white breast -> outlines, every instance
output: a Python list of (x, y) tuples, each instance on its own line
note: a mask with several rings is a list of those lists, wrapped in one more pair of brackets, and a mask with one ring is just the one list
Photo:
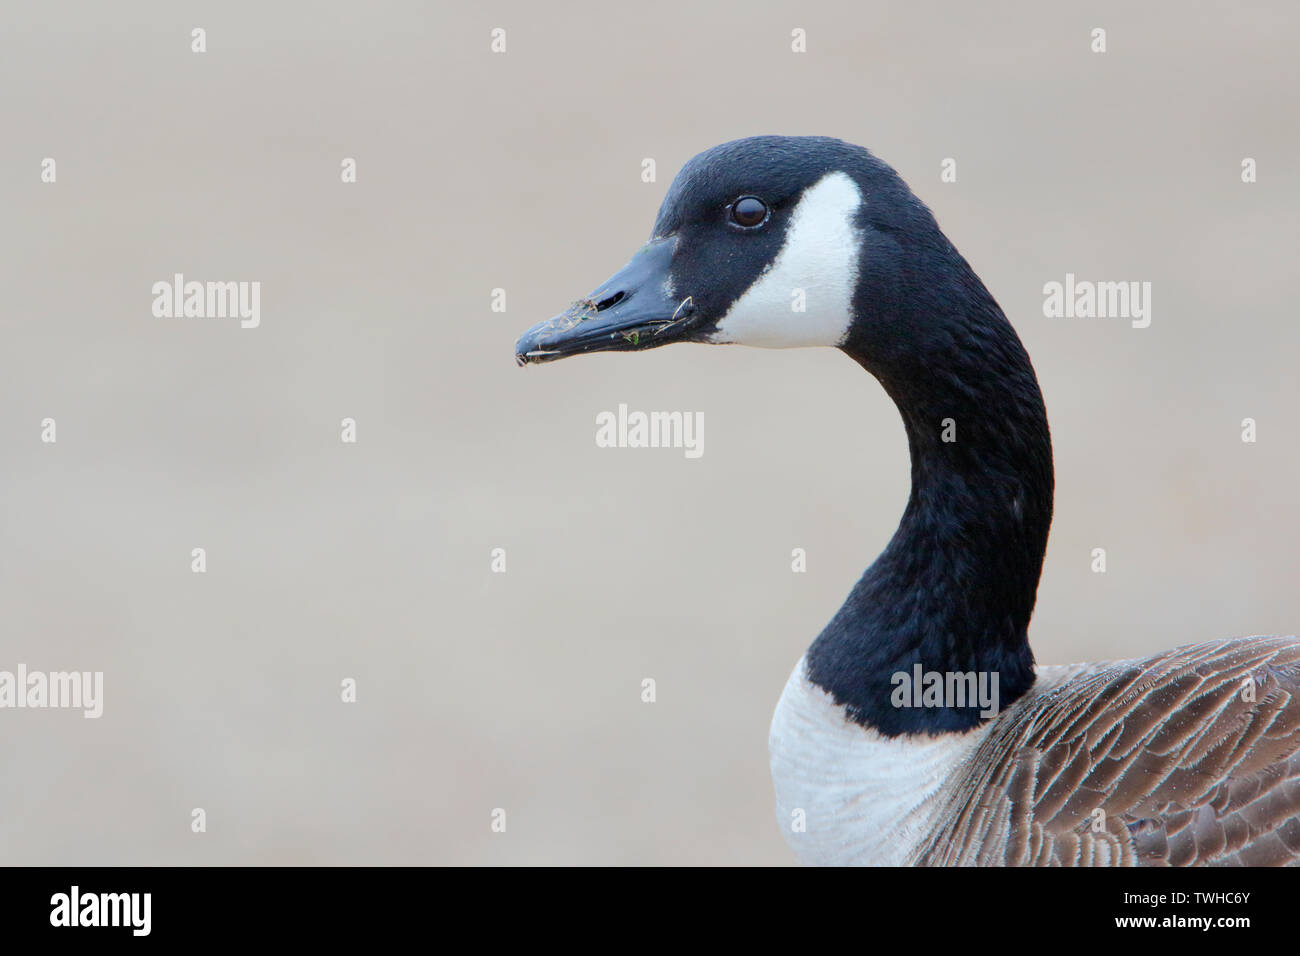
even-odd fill
[(808, 681), (802, 658), (789, 678), (773, 718), (769, 741), (778, 823), (801, 862), (811, 865), (906, 865), (934, 823), (935, 797), (942, 786), (973, 750), (992, 722), (963, 734), (887, 737), (849, 721), (829, 693)]

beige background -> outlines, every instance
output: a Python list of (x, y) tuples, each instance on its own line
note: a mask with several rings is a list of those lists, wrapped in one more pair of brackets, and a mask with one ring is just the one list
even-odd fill
[[(892, 532), (907, 496), (906, 448), (897, 415), (877, 385), (841, 354), (675, 346), (646, 355), (603, 355), (522, 371), (511, 360), (515, 336), (603, 281), (646, 237), (667, 184), (683, 160), (716, 142), (760, 132), (833, 134), (873, 148), (911, 182), (1019, 328), (1041, 377), (1056, 441), (1058, 507), (1032, 637), (1040, 662), (1136, 655), (1190, 640), (1300, 629), (1296, 271), (1297, 143), (1294, 5), (1050, 4), (658, 3), (644, 4), (105, 4), (8, 6), (0, 39), (1, 494), (0, 669), (104, 670), (105, 714), (0, 710), (0, 858), (9, 863), (786, 863), (766, 769), (766, 725), (788, 671)], [(151, 317), (151, 284), (179, 271), (194, 279), (262, 281), (262, 326)], [(1041, 286), (1065, 275), (1153, 282), (1153, 324), (1043, 318)], [(595, 448), (594, 416), (618, 405), (705, 412), (705, 454)], [(1110, 573), (1089, 573), (1090, 549), (1108, 548)], [(360, 183), (339, 184), (342, 157), (357, 157)], [(342, 417), (359, 420), (359, 444), (339, 442)], [(1109, 53), (1088, 51), (1093, 26), (1108, 28)], [(1240, 183), (1241, 157), (1258, 159), (1259, 183)], [(343, 677), (359, 680), (359, 703), (338, 702)], [(508, 29), (508, 54), (487, 51), (494, 26)], [(209, 53), (188, 52), (194, 25), (207, 28)], [(808, 549), (809, 573), (790, 573), (791, 548)], [(957, 157), (959, 182), (940, 184), (939, 162)], [(491, 548), (507, 548), (508, 573), (489, 573)], [(490, 833), (491, 808), (508, 809), (508, 833)], [(1239, 441), (1244, 416), (1259, 420), (1258, 444)], [(208, 574), (188, 570), (194, 546), (208, 549)], [(807, 29), (808, 53), (788, 52), (792, 28)], [(639, 702), (641, 678), (657, 679), (658, 703)], [(58, 160), (58, 184), (38, 181), (45, 156)], [(44, 417), (58, 419), (57, 445), (39, 442)], [(191, 808), (207, 810), (208, 833), (190, 833)], [(659, 182), (640, 182), (641, 158), (657, 160)], [(508, 290), (507, 313), (489, 311), (492, 288)]]

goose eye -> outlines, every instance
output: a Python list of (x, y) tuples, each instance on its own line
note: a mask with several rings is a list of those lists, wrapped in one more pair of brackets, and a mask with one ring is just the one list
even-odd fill
[(731, 205), (731, 218), (734, 223), (746, 228), (753, 228), (763, 223), (768, 216), (768, 207), (763, 201), (751, 196), (746, 196), (738, 199)]

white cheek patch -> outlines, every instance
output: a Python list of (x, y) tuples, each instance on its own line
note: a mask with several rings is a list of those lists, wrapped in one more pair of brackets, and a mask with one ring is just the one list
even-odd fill
[(860, 238), (852, 220), (863, 199), (853, 179), (843, 172), (830, 173), (804, 191), (792, 215), (783, 246), (775, 260), (735, 302), (710, 338), (712, 342), (779, 348), (841, 345), (847, 335), (852, 318), (851, 303), (857, 277)]

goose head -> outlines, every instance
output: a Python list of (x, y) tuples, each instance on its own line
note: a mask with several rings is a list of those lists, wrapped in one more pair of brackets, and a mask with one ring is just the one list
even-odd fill
[(659, 210), (650, 239), (622, 269), (562, 313), (527, 330), (515, 346), (518, 364), (533, 364), (590, 352), (643, 350), (683, 341), (779, 348), (856, 345), (858, 353), (885, 361), (904, 345), (914, 351), (935, 333), (898, 322), (919, 312), (946, 257), (956, 256), (928, 211), (893, 169), (862, 148), (833, 138), (760, 136), (724, 143), (692, 158), (675, 178)]

